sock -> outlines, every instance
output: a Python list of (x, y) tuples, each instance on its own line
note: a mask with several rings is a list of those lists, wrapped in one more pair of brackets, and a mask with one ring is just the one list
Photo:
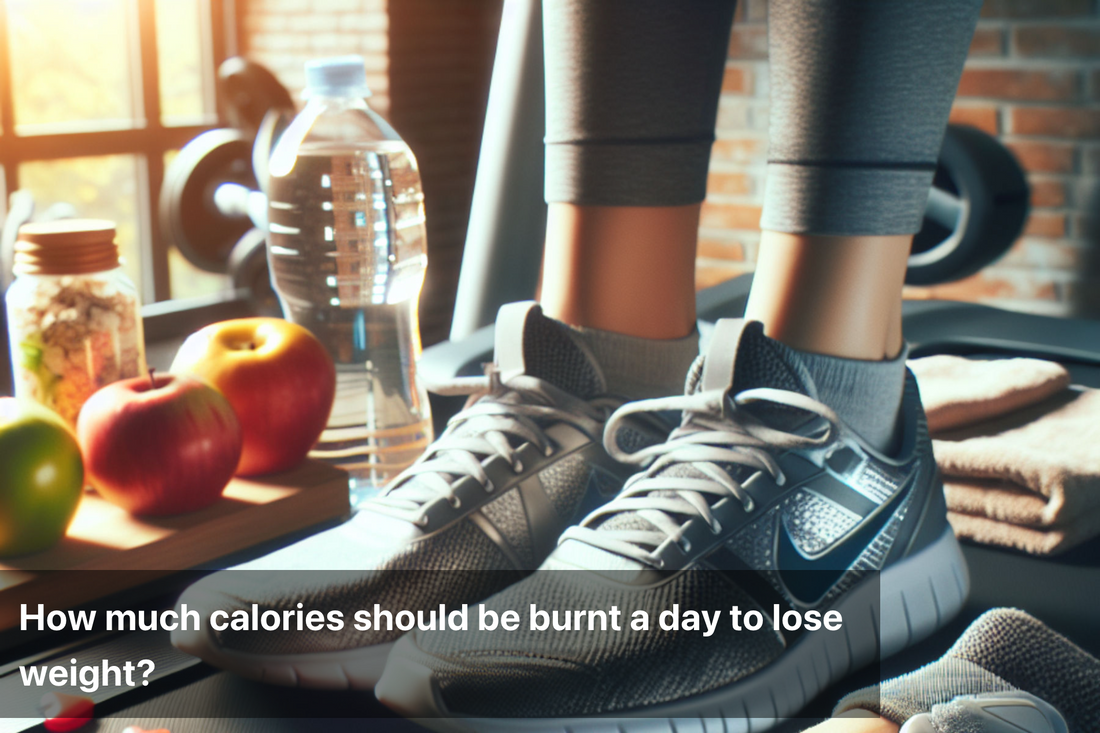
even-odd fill
[(899, 413), (906, 379), (906, 365), (908, 350), (907, 345), (898, 356), (891, 360), (874, 361), (849, 359), (796, 351), (813, 380), (820, 401), (832, 408), (854, 431), (870, 444), (885, 453), (890, 454), (896, 439)]
[(591, 328), (574, 327), (548, 317), (536, 306), (528, 314), (523, 324), (522, 333), (510, 334), (509, 338), (522, 342), (526, 372), (586, 400), (606, 393), (630, 399), (641, 399), (682, 393), (685, 375), (699, 352), (699, 335), (694, 331), (684, 338), (664, 340), (640, 338)]
[(878, 361), (850, 359), (799, 351), (763, 335), (762, 331), (755, 329), (746, 333), (745, 338), (751, 339), (739, 354), (734, 373), (734, 388), (736, 392), (755, 387), (771, 387), (803, 392), (832, 408), (849, 428), (878, 450), (889, 454), (894, 443), (906, 376), (907, 347), (894, 359)]
[(590, 352), (604, 375), (609, 393), (632, 399), (642, 399), (682, 394), (685, 376), (699, 353), (699, 335), (697, 331), (678, 339), (650, 339), (625, 335), (597, 329), (566, 326), (568, 332)]
[(1100, 661), (1023, 611), (1012, 609), (994, 609), (980, 616), (941, 659), (917, 671), (850, 694), (838, 703), (833, 715), (857, 708), (867, 709), (900, 724), (919, 714), (932, 712), (933, 705), (945, 705), (958, 696), (1017, 691), (1027, 692), (1047, 702), (1061, 713), (1069, 725), (1071, 733), (1083, 733), (1100, 730)]

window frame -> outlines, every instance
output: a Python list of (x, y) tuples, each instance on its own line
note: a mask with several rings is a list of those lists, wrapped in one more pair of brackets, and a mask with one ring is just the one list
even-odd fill
[(131, 58), (135, 65), (132, 86), (135, 103), (133, 127), (122, 129), (96, 129), (97, 122), (75, 123), (63, 131), (47, 131), (19, 134), (15, 123), (13, 82), (8, 21), (7, 0), (0, 0), (0, 164), (3, 170), (3, 188), (0, 193), (0, 220), (6, 212), (7, 195), (19, 188), (19, 165), (26, 162), (119, 154), (132, 155), (136, 158), (138, 181), (138, 228), (142, 267), (141, 291), (145, 304), (171, 300), (168, 252), (171, 243), (163, 238), (159, 218), (159, 199), (164, 177), (166, 153), (179, 149), (202, 132), (219, 126), (225, 119), (221, 101), (214, 92), (216, 70), (223, 60), (237, 53), (235, 0), (199, 0), (203, 18), (204, 90), (214, 112), (203, 123), (167, 126), (162, 123), (155, 0), (126, 0), (134, 47)]

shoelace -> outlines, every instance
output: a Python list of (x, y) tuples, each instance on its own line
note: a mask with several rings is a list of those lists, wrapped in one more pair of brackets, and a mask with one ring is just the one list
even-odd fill
[[(767, 472), (780, 487), (786, 480), (773, 454), (786, 450), (824, 446), (834, 438), (840, 420), (831, 408), (803, 394), (766, 387), (741, 391), (729, 402), (722, 390), (629, 403), (610, 416), (605, 431), (605, 448), (616, 460), (648, 467), (629, 479), (615, 499), (588, 515), (579, 525), (566, 530), (560, 541), (575, 539), (658, 568), (665, 564), (656, 552), (665, 542), (680, 542), (688, 520), (698, 517), (717, 535), (724, 530), (713, 513), (708, 497), (731, 497), (740, 501), (746, 512), (754, 511), (752, 498), (721, 464), (746, 466)], [(615, 434), (626, 418), (636, 413), (681, 410), (684, 416), (681, 425), (672, 432), (666, 442), (629, 453), (619, 449)], [(797, 409), (822, 418), (829, 426), (822, 435), (809, 437), (775, 429), (741, 407), (754, 403), (765, 403)], [(595, 529), (607, 516), (632, 511), (649, 523), (654, 529)], [(674, 465), (689, 465), (700, 475), (682, 476), (659, 475)]]
[(483, 460), (499, 455), (518, 474), (525, 469), (509, 436), (530, 444), (547, 456), (552, 455), (554, 448), (544, 429), (554, 423), (568, 423), (596, 441), (611, 408), (597, 400), (588, 402), (575, 397), (538, 378), (525, 375), (512, 376), (504, 384), (491, 364), (485, 378), (462, 378), (445, 385), (432, 385), (433, 393), (471, 396), (465, 408), (449, 420), (448, 427), (416, 462), (393, 479), (381, 495), (370, 502), (373, 510), (408, 520), (422, 527), (427, 525), (426, 507), (433, 502), (444, 498), (456, 509), (462, 505), (454, 490), (461, 477), (471, 477), (490, 494), (496, 489), (484, 468)]

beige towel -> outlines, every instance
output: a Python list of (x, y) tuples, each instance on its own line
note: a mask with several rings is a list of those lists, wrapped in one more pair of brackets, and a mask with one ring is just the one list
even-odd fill
[[(1037, 555), (1051, 555), (1066, 551), (1100, 534), (1100, 514), (1095, 513), (1084, 517), (1078, 521), (1071, 521), (1064, 526), (1037, 528), (992, 519), (985, 515), (965, 513), (958, 511), (948, 511), (948, 519), (958, 537), (968, 539), (982, 544), (1009, 547)], [(953, 491), (959, 489), (959, 485), (947, 483), (945, 487), (950, 504)]]
[[(983, 543), (1011, 547), (1037, 554), (1062, 552), (1100, 533), (1100, 391), (1065, 389), (1069, 376), (1060, 365), (1029, 359), (961, 363), (959, 357), (933, 357), (911, 363), (925, 401), (937, 415), (940, 427), (934, 434), (934, 452), (944, 478), (949, 517), (957, 535)], [(942, 428), (944, 424), (961, 426), (949, 431)]]
[(1037, 554), (1061, 552), (1100, 533), (1100, 390), (1068, 391), (1033, 406), (987, 422), (939, 435), (932, 446), (944, 477), (948, 507), (957, 533), (985, 543), (1006, 545)]
[(1022, 358), (988, 361), (977, 361), (955, 356), (942, 355), (912, 360), (908, 365), (917, 378), (931, 433), (935, 433), (992, 418), (1038, 402), (1061, 391), (1070, 385), (1070, 375), (1065, 368), (1055, 362)]

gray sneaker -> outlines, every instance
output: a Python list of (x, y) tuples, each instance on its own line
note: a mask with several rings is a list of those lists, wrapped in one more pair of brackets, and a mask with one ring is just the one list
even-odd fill
[[(208, 576), (189, 588), (179, 600), (204, 617), (203, 631), (173, 632), (173, 645), (216, 666), (273, 684), (319, 688), (372, 688), (396, 639), (404, 633), (398, 627), (356, 629), (356, 611), (380, 609), (442, 615), (485, 598), (534, 570), (551, 551), (565, 528), (616, 495), (632, 469), (609, 457), (602, 444), (604, 422), (624, 400), (611, 396), (600, 369), (583, 345), (532, 302), (503, 306), (497, 319), (495, 360), (485, 380), (470, 380), (476, 393), (417, 462), (391, 482), (380, 496), (365, 503), (348, 522), (244, 565)], [(640, 445), (662, 441), (668, 428), (658, 421), (635, 421), (631, 440)], [(251, 629), (266, 613), (273, 623), (289, 614), (294, 631), (275, 632)], [(240, 629), (214, 630), (207, 621), (214, 611), (224, 611), (224, 621), (241, 618)], [(325, 615), (319, 630), (299, 630), (311, 609)], [(327, 627), (329, 612), (340, 611), (343, 623), (338, 630)]]
[[(780, 719), (795, 715), (811, 698), (846, 674), (924, 638), (950, 620), (962, 606), (969, 586), (965, 563), (947, 520), (944, 499), (916, 386), (909, 373), (901, 408), (899, 449), (890, 457), (869, 446), (820, 400), (808, 372), (796, 356), (778, 349), (757, 324), (720, 320), (684, 396), (629, 403), (610, 418), (604, 439), (612, 455), (644, 465), (617, 498), (564, 532), (560, 545), (538, 572), (490, 598), (484, 606), (498, 614), (512, 608), (520, 614), (519, 628), (511, 633), (415, 631), (398, 642), (375, 693), (383, 703), (410, 717), (435, 719), (433, 726), (447, 730), (571, 732), (677, 730), (765, 730)], [(619, 427), (640, 414), (680, 409), (683, 421), (665, 443), (625, 454), (617, 444)], [(573, 629), (550, 628), (537, 611), (578, 610)], [(621, 611), (621, 629), (601, 630), (609, 624), (587, 612)], [(669, 614), (683, 614), (684, 625), (657, 626)], [(634, 612), (644, 612), (653, 628), (633, 627)], [(734, 390), (734, 373), (756, 375)], [(700, 626), (700, 611), (714, 617)]]

